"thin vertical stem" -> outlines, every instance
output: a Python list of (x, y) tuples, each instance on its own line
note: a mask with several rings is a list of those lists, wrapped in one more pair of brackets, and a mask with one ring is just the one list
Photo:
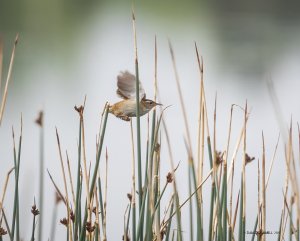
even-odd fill
[(170, 163), (172, 171), (172, 175), (174, 179), (173, 181), (174, 195), (175, 203), (176, 213), (178, 228), (178, 240), (181, 241), (182, 241), (181, 224), (181, 217), (179, 199), (177, 189), (176, 179), (174, 173), (175, 168), (173, 159), (173, 155), (171, 149), (170, 141), (166, 124), (164, 120), (163, 121), (163, 126), (164, 128), (167, 141), (168, 150), (170, 159)]
[(11, 77), (12, 69), (14, 61), (15, 54), (15, 50), (18, 42), (18, 33), (15, 39), (14, 46), (12, 52), (11, 58), (8, 71), (6, 82), (4, 91), (1, 103), (0, 112), (0, 124), (1, 126), (4, 111), (6, 103), (7, 96), (8, 90), (8, 85), (10, 81)]
[(135, 65), (136, 85), (136, 108), (137, 136), (137, 154), (138, 174), (138, 183), (139, 203), (139, 209), (141, 212), (142, 201), (143, 197), (142, 188), (142, 177), (141, 156), (141, 143), (140, 116), (140, 110), (139, 105), (140, 107), (139, 80), (139, 68), (138, 61), (137, 42), (135, 16), (134, 10), (132, 10), (133, 29), (134, 43), (134, 51)]
[(44, 143), (44, 130), (43, 115), (43, 111), (40, 111), (38, 119), (36, 121), (40, 128), (40, 153), (39, 151), (40, 157), (40, 163), (39, 168), (40, 166), (39, 175), (39, 205), (40, 209), (39, 222), (38, 236), (38, 240), (42, 240), (43, 224), (44, 211), (43, 207), (44, 187)]
[(78, 147), (78, 152), (77, 171), (77, 177), (76, 194), (75, 213), (75, 227), (74, 236), (74, 240), (78, 240), (78, 233), (82, 232), (81, 231), (80, 222), (79, 223), (80, 212), (81, 194), (80, 196), (81, 180), (81, 172), (80, 174), (81, 166), (81, 134), (82, 124), (80, 120), (79, 123), (79, 135), (78, 142), (79, 140)]
[(104, 215), (103, 226), (103, 230), (104, 240), (107, 240), (106, 224), (107, 220), (107, 192), (108, 178), (107, 180), (108, 176), (108, 153), (106, 148), (106, 155), (105, 172), (105, 181), (104, 198), (104, 206), (103, 204), (104, 210)]
[(68, 232), (67, 232), (71, 241), (73, 240), (72, 235), (72, 230), (70, 217), (70, 213), (69, 200), (67, 184), (66, 179), (65, 170), (62, 156), (60, 142), (58, 132), (56, 128), (56, 135), (59, 152), (59, 154), (61, 166), (63, 176), (65, 192), (66, 197), (67, 215), (68, 224), (67, 229), (68, 227)]
[(264, 233), (266, 230), (266, 186), (265, 169), (265, 150), (264, 135), (262, 131), (263, 152), (262, 161), (262, 229), (263, 233), (262, 236), (262, 241), (264, 241), (266, 240), (266, 236)]
[(23, 127), (22, 114), (21, 116), (21, 131), (19, 139), (18, 154), (19, 155), (16, 155), (16, 151), (14, 137), (14, 132), (12, 129), (13, 133), (14, 151), (15, 176), (15, 185), (14, 204), (13, 216), (12, 231), (12, 239), (14, 239), (15, 229), (16, 227), (17, 239), (18, 241), (20, 239), (19, 232), (19, 178), (21, 153), (22, 141), (22, 133)]
[(130, 120), (131, 141), (132, 145), (132, 195), (131, 199), (132, 209), (132, 240), (135, 241), (136, 241), (136, 201), (135, 203), (136, 197), (135, 195), (136, 191), (135, 174), (135, 159), (134, 142), (133, 131), (132, 120)]
[[(94, 192), (95, 185), (98, 172), (99, 165), (100, 161), (104, 139), (107, 121), (108, 115), (108, 104), (106, 103), (105, 107), (104, 120), (101, 132), (101, 136), (100, 136), (98, 148), (97, 152), (95, 168), (93, 174), (90, 187), (90, 191), (87, 195), (91, 198)], [(82, 228), (83, 228), (80, 233), (80, 241), (83, 241), (85, 238), (85, 228), (88, 216), (87, 211), (87, 207), (86, 205), (85, 211)]]
[[(190, 226), (190, 241), (193, 241), (194, 239), (194, 235), (193, 218), (193, 204), (192, 199), (189, 204), (189, 214), (190, 218), (189, 216)], [(192, 180), (191, 173), (191, 169), (189, 166), (188, 171), (188, 184), (189, 192), (189, 196), (191, 196), (192, 190), (191, 191)]]

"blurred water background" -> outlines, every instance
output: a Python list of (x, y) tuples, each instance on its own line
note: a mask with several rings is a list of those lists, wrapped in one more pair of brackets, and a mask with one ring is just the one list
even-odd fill
[[(183, 201), (187, 195), (187, 175), (186, 150), (184, 144), (184, 127), (168, 46), (168, 37), (174, 48), (193, 141), (193, 150), (196, 155), (199, 77), (194, 45), (195, 40), (204, 59), (205, 84), (211, 129), (212, 127), (214, 99), (217, 92), (218, 97), (217, 122), (217, 149), (223, 150), (226, 146), (227, 132), (231, 104), (245, 105), (246, 99), (251, 109), (251, 114), (248, 127), (247, 148), (249, 155), (262, 159), (261, 133), (263, 129), (266, 140), (267, 169), (273, 153), (279, 131), (278, 123), (267, 89), (266, 80), (272, 77), (286, 126), (292, 117), (295, 127), (300, 118), (299, 98), (300, 54), (300, 3), (295, 1), (208, 1), (169, 1), (135, 1), (141, 81), (149, 98), (153, 98), (154, 60), (154, 38), (156, 34), (158, 43), (158, 81), (162, 104), (173, 106), (165, 112), (176, 164), (181, 161), (178, 172), (180, 197)], [(0, 131), (1, 174), (0, 187), (4, 182), (6, 171), (13, 166), (11, 129), (13, 125), (17, 135), (20, 131), (20, 117), (22, 112), (24, 126), (21, 171), (21, 234), (26, 239), (30, 238), (31, 220), (30, 208), (38, 192), (39, 130), (34, 121), (39, 110), (45, 110), (45, 165), (62, 189), (63, 185), (55, 134), (56, 126), (60, 135), (63, 152), (68, 151), (74, 176), (76, 171), (79, 116), (72, 107), (82, 104), (86, 94), (85, 122), (88, 160), (93, 162), (95, 158), (95, 141), (102, 109), (106, 101), (113, 103), (119, 99), (115, 94), (117, 73), (122, 70), (134, 71), (133, 40), (131, 17), (131, 1), (110, 1), (28, 0), (19, 2), (2, 0), (0, 4), (0, 33), (4, 43), (4, 71), (7, 69), (15, 35), (19, 32), (19, 40), (5, 114)], [(131, 152), (129, 124), (110, 116), (105, 141), (109, 156), (108, 193), (108, 239), (121, 240), (123, 227), (123, 217), (127, 202), (126, 194), (131, 191)], [(281, 141), (267, 195), (267, 230), (277, 231), (282, 201), (282, 190), (285, 176), (283, 145)], [(247, 202), (248, 221), (246, 229), (251, 231), (254, 223), (257, 204), (257, 165), (253, 163), (247, 166), (247, 194), (254, 202)], [(45, 176), (46, 190), (44, 232), (44, 240), (48, 240), (54, 199), (54, 190), (49, 178)], [(231, 147), (233, 149), (242, 124), (243, 112), (236, 109), (233, 122), (234, 128)], [(162, 146), (162, 180), (170, 168), (165, 142)], [(56, 240), (64, 237), (65, 227), (58, 222)], [(146, 137), (147, 117), (142, 117), (143, 141)], [(183, 236), (188, 240), (188, 219), (184, 219)], [(62, 218), (67, 214), (61, 204), (58, 217)], [(5, 208), (10, 208), (11, 193), (6, 197)], [(210, 193), (206, 188), (207, 198), (204, 206), (208, 205)], [(238, 174), (241, 163), (240, 157), (236, 169)], [(206, 159), (205, 174), (208, 170), (208, 159)], [(104, 158), (101, 162), (101, 174), (104, 163)], [(236, 194), (240, 183), (237, 179)]]

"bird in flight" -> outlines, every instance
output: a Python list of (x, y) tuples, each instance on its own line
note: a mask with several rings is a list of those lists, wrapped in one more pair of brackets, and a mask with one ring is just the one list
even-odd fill
[[(112, 105), (109, 105), (109, 113), (111, 113), (117, 117), (125, 121), (130, 121), (130, 117), (136, 117), (136, 110), (137, 106), (136, 101), (136, 77), (128, 71), (122, 71), (117, 77), (117, 87), (118, 87), (116, 92), (119, 97), (124, 99)], [(146, 93), (140, 81), (139, 84), (139, 101), (140, 99), (139, 108), (139, 112), (140, 116), (142, 116), (149, 112), (152, 108), (158, 105), (163, 105), (151, 100), (146, 98)]]

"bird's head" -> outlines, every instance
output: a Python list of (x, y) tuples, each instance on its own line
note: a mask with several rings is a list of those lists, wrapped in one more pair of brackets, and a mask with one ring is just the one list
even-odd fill
[(162, 105), (163, 104), (157, 103), (154, 101), (147, 99), (143, 99), (142, 102), (147, 111), (149, 111), (154, 107), (158, 105)]

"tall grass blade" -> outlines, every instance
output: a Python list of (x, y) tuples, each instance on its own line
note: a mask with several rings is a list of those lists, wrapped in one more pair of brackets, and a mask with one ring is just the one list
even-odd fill
[(265, 236), (266, 228), (266, 186), (265, 169), (265, 148), (264, 135), (262, 131), (262, 140), (263, 148), (262, 165), (262, 230), (263, 232), (262, 237), (262, 241), (265, 241), (266, 239), (266, 234)]
[(84, 119), (83, 113), (84, 115), (84, 110), (86, 98), (86, 96), (84, 100), (84, 105), (79, 107), (75, 106), (74, 108), (78, 113), (80, 117), (81, 127), (81, 137), (82, 149), (81, 149), (83, 156), (83, 171), (85, 183), (86, 193), (88, 194), (90, 193), (90, 195), (87, 195), (86, 202), (87, 200), (88, 218), (89, 222), (91, 222), (92, 208), (91, 206), (92, 202), (92, 193), (95, 191), (93, 190), (89, 191), (90, 175), (90, 166), (88, 170), (87, 164), (86, 155), (85, 136)]
[(76, 199), (74, 191), (73, 179), (71, 169), (69, 156), (67, 151), (66, 151), (67, 167), (68, 174), (70, 187), (71, 191), (73, 204), (72, 206), (76, 206)]
[(3, 209), (2, 208), (2, 212), (3, 216), (7, 231), (8, 235), (9, 235), (10, 241), (13, 241), (13, 239), (10, 227), (9, 226), (7, 218), (5, 213)]
[(293, 198), (294, 198), (292, 195), (290, 203), (290, 210), (289, 225), (289, 240), (292, 241), (293, 239), (294, 230), (293, 227), (293, 201), (294, 203)]
[[(179, 199), (177, 194), (177, 190), (176, 179), (174, 173), (175, 168), (174, 165), (173, 157), (171, 148), (170, 141), (166, 124), (164, 120), (163, 121), (163, 125), (166, 137), (169, 154), (171, 167), (172, 169), (172, 175), (174, 178), (173, 184), (174, 192), (173, 196), (175, 200), (175, 206), (176, 210), (175, 213), (177, 218), (178, 232), (178, 237), (179, 241), (183, 240), (182, 239), (181, 228), (181, 220), (179, 203)], [(172, 214), (171, 217), (173, 216)]]
[(36, 222), (36, 216), (40, 214), (40, 211), (36, 208), (35, 199), (34, 200), (34, 205), (32, 207), (31, 211), (33, 215), (33, 218), (32, 231), (31, 241), (34, 241), (35, 240), (35, 236)]
[[(0, 215), (2, 212), (2, 210), (5, 197), (6, 193), (9, 180), (10, 176), (10, 175), (15, 169), (14, 167), (12, 168), (8, 171), (6, 175), (6, 179), (4, 185), (2, 193), (2, 195), (0, 203)], [(1, 221), (0, 223), (1, 225)]]
[(241, 192), (240, 205), (240, 209), (239, 224), (239, 236), (238, 236), (240, 241), (243, 241), (244, 240), (243, 237), (244, 228), (243, 223), (244, 225), (243, 214), (243, 197), (242, 199), (244, 190), (243, 188), (242, 179), (241, 181)]
[[(108, 106), (106, 103), (104, 118), (101, 134), (101, 136), (99, 142), (96, 158), (95, 168), (93, 174), (90, 186), (90, 190), (88, 194), (90, 197), (91, 198), (94, 192), (95, 185), (98, 171), (100, 160), (100, 156), (101, 156), (104, 139), (107, 121), (108, 115)], [(80, 241), (84, 241), (85, 239), (85, 229), (88, 216), (87, 211), (87, 205), (85, 208), (85, 212), (83, 220), (82, 228), (80, 234)]]
[(227, 165), (224, 161), (224, 167), (223, 165), (224, 170), (223, 175), (223, 181), (221, 203), (220, 209), (221, 209), (220, 213), (220, 217), (222, 220), (221, 219), (219, 220), (220, 224), (222, 222), (222, 235), (223, 239), (221, 240), (227, 241)]
[(78, 241), (78, 235), (81, 231), (80, 222), (79, 218), (81, 214), (80, 209), (80, 203), (81, 197), (80, 192), (81, 180), (81, 176), (80, 172), (81, 168), (81, 130), (82, 128), (81, 123), (82, 125), (81, 121), (79, 121), (79, 126), (78, 149), (77, 172), (77, 177), (76, 194), (75, 213), (75, 223), (74, 240)]
[[(142, 186), (142, 176), (141, 155), (141, 143), (140, 116), (140, 108), (136, 108), (136, 118), (137, 138), (137, 149), (138, 179), (138, 183), (139, 203), (139, 210), (141, 211), (143, 196), (142, 191), (143, 193)], [(134, 47), (134, 58), (135, 66), (136, 86), (136, 106), (138, 107), (140, 106), (139, 81), (139, 67), (138, 62), (137, 41), (137, 36), (136, 32), (135, 15), (133, 8), (132, 10), (132, 19), (133, 27)]]
[(136, 226), (136, 204), (134, 201), (132, 204), (132, 217), (133, 215), (132, 222), (132, 240), (135, 241), (136, 241), (136, 229), (137, 231)]
[[(199, 196), (199, 192), (196, 192), (195, 196), (196, 208), (196, 213), (197, 221), (196, 225), (197, 229), (197, 240), (203, 240), (203, 225), (202, 220), (201, 203), (201, 199)], [(190, 177), (191, 181), (193, 184), (194, 189), (197, 189), (197, 181), (195, 168), (193, 160), (189, 161)], [(200, 192), (200, 196), (202, 195)], [(200, 190), (202, 190), (201, 188)], [(192, 204), (192, 201), (191, 202)]]
[[(144, 240), (148, 240), (151, 238), (152, 240), (152, 237), (150, 237), (149, 236), (152, 236), (152, 232), (147, 232), (148, 229), (152, 230), (152, 228), (150, 224), (151, 210), (151, 206), (150, 206), (152, 195), (152, 168), (153, 164), (151, 159), (149, 163), (149, 114), (148, 116), (148, 132), (146, 148), (146, 157), (144, 181), (143, 190), (143, 195), (145, 192), (147, 188), (147, 193), (149, 190), (149, 195), (147, 195), (147, 198), (145, 207), (144, 207), (146, 212), (145, 219), (145, 227), (146, 233), (145, 238)], [(143, 209), (142, 213), (144, 211)], [(147, 239), (147, 237), (149, 237), (149, 238)]]
[(35, 122), (37, 123), (40, 128), (39, 149), (40, 147), (39, 154), (39, 202), (40, 212), (38, 228), (38, 240), (42, 240), (43, 228), (43, 224), (44, 210), (43, 206), (44, 202), (43, 200), (44, 194), (44, 148), (44, 124), (43, 115), (44, 115), (43, 111), (40, 111), (38, 117)]
[[(212, 241), (213, 233), (213, 227), (214, 205), (215, 197), (216, 193), (215, 180), (216, 179), (212, 178), (211, 190), (210, 207), (209, 222), (208, 239), (210, 241)], [(208, 135), (207, 140), (208, 149), (210, 165), (211, 169), (213, 169), (213, 160), (211, 146), (210, 138)]]
[(14, 46), (12, 52), (11, 58), (8, 71), (6, 82), (2, 99), (1, 103), (0, 112), (0, 124), (1, 126), (4, 111), (6, 103), (7, 95), (8, 91), (8, 87), (11, 77), (13, 64), (14, 62), (15, 52), (18, 41), (18, 34), (17, 34), (15, 39)]
[(144, 221), (143, 216), (144, 218), (144, 214), (146, 202), (147, 193), (149, 196), (148, 192), (147, 192), (143, 194), (143, 198), (142, 202), (141, 211), (139, 214), (139, 218), (138, 221), (139, 219), (137, 230), (137, 234), (136, 236), (137, 240), (143, 239), (143, 229)]
[(174, 200), (172, 196), (172, 202), (170, 210), (170, 214), (168, 220), (169, 220), (167, 226), (166, 235), (166, 239), (164, 240), (169, 241), (170, 231), (171, 230), (172, 218), (171, 216), (173, 212), (174, 206)]
[(103, 239), (106, 240), (107, 240), (107, 224), (106, 226), (107, 220), (107, 194), (108, 178), (108, 156), (107, 147), (106, 149), (106, 156), (105, 161), (106, 159), (105, 166), (105, 180), (104, 197), (103, 207), (104, 211), (103, 226)]
[(19, 182), (20, 162), (21, 157), (22, 137), (22, 132), (23, 126), (22, 115), (21, 117), (21, 132), (19, 137), (18, 154), (19, 155), (16, 155), (16, 151), (14, 137), (14, 132), (12, 129), (13, 134), (14, 150), (14, 154), (15, 174), (15, 184), (14, 203), (13, 212), (12, 231), (12, 239), (14, 239), (15, 231), (16, 229), (17, 237), (16, 235), (17, 240), (20, 240), (19, 227)]
[[(227, 165), (229, 148), (231, 135), (232, 117), (233, 113), (233, 109), (234, 105), (231, 106), (230, 117), (229, 126), (227, 142), (226, 153), (224, 161), (224, 164), (223, 169), (224, 167), (223, 185), (224, 197), (222, 196), (223, 216), (223, 225), (224, 235), (225, 241), (227, 240), (227, 188)], [(232, 230), (231, 227), (231, 222), (232, 216), (231, 218), (232, 212), (231, 214), (232, 206), (230, 206), (230, 214), (229, 221), (230, 223), (229, 232), (233, 231)], [(230, 233), (229, 236), (228, 240), (231, 241), (231, 236), (232, 234)], [(231, 201), (232, 201), (231, 197), (230, 200)]]
[(104, 212), (104, 208), (103, 201), (102, 192), (101, 181), (100, 177), (98, 177), (98, 185), (99, 199), (99, 203), (101, 216), (102, 228), (103, 229)]
[(56, 192), (56, 198), (52, 213), (51, 223), (50, 234), (50, 239), (51, 241), (55, 241), (56, 228), (57, 224), (57, 219), (58, 205), (60, 198), (60, 197)]
[(72, 237), (72, 230), (70, 217), (70, 213), (69, 198), (67, 185), (66, 178), (65, 169), (62, 156), (61, 149), (60, 141), (57, 129), (56, 130), (56, 135), (58, 147), (59, 153), (60, 161), (62, 172), (64, 183), (65, 194), (66, 198), (67, 216), (68, 223), (67, 228), (67, 234), (71, 241), (73, 240)]
[(277, 239), (277, 241), (280, 241), (281, 239), (281, 234), (282, 226), (283, 216), (283, 212), (282, 210), (281, 215), (279, 226), (279, 230), (278, 228), (279, 231)]
[(208, 236), (208, 240), (210, 241), (214, 240), (212, 239), (213, 235), (213, 219), (214, 213), (213, 215), (214, 208), (215, 192), (215, 182), (213, 181), (211, 186), (211, 190), (210, 205), (209, 223)]
[(95, 222), (95, 229), (94, 234), (95, 232), (94, 237), (94, 241), (99, 241), (100, 239), (99, 235), (99, 231), (100, 227), (99, 229), (99, 223)]
[(252, 236), (251, 241), (254, 241), (256, 236), (258, 222), (258, 218), (256, 218), (256, 219), (253, 231), (252, 232)]
[[(193, 218), (193, 204), (192, 199), (189, 204), (189, 214), (190, 230), (190, 241), (193, 241), (194, 239), (194, 235)], [(191, 183), (192, 181), (191, 174), (191, 170), (192, 169), (188, 168), (188, 185), (189, 191), (189, 195), (190, 197), (192, 192), (191, 187), (192, 183)]]
[(129, 199), (132, 205), (132, 240), (135, 241), (136, 241), (136, 231), (137, 233), (136, 224), (136, 187), (135, 168), (135, 159), (134, 142), (133, 131), (132, 120), (130, 120), (131, 141), (132, 147), (132, 193)]
[(131, 199), (130, 201), (128, 215), (126, 224), (125, 229), (124, 237), (124, 241), (129, 241), (129, 234), (128, 236), (129, 224), (130, 218), (132, 206)]

